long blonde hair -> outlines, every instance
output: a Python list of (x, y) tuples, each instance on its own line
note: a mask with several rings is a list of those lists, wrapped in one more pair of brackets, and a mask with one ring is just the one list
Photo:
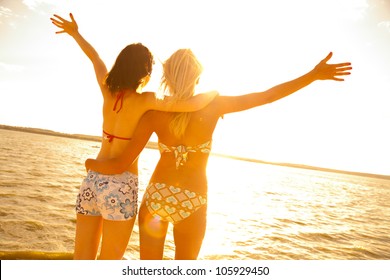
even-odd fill
[[(185, 100), (192, 97), (195, 92), (195, 88), (200, 76), (203, 71), (203, 67), (190, 49), (179, 49), (168, 58), (163, 65), (163, 74), (161, 82), (162, 89), (169, 94), (172, 102), (176, 102), (181, 100)], [(183, 135), (190, 119), (190, 113), (176, 113), (176, 114), (170, 123), (169, 129), (173, 132), (175, 136), (180, 137)]]

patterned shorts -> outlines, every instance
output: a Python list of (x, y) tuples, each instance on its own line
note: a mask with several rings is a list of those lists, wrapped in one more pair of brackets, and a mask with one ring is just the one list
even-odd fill
[(105, 175), (93, 171), (89, 171), (80, 188), (76, 204), (76, 212), (80, 214), (95, 216), (101, 216), (105, 219), (110, 220), (128, 220), (136, 216), (138, 208), (138, 176), (127, 171), (121, 174), (111, 175)]

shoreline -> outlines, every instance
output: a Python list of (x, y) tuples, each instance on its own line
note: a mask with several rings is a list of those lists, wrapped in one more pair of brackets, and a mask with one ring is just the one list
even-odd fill
[[(255, 159), (241, 157), (222, 154), (214, 153), (210, 153), (215, 156), (256, 163), (267, 164), (288, 167), (306, 169), (326, 172), (337, 173), (359, 176), (368, 177), (380, 179), (390, 180), (390, 175), (375, 174), (369, 173), (357, 172), (349, 171), (318, 167), (300, 164), (288, 163), (272, 162)], [(97, 136), (78, 134), (71, 134), (63, 133), (45, 129), (12, 126), (0, 124), (0, 129), (24, 132), (38, 134), (60, 137), (70, 138), (74, 139), (92, 141), (97, 142), (101, 142), (101, 136)], [(157, 142), (148, 142), (145, 148), (154, 149), (158, 149)]]

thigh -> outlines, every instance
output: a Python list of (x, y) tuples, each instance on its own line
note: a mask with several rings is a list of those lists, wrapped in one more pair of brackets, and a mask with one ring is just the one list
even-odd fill
[(139, 213), (139, 222), (140, 244), (140, 256), (141, 260), (160, 260), (163, 258), (164, 246), (167, 230), (169, 223), (153, 217), (148, 210), (144, 202), (141, 205)]
[(174, 239), (176, 248), (175, 253), (175, 259), (182, 260), (186, 260), (197, 259), (199, 252), (201, 248), (206, 229), (207, 206), (205, 205), (196, 211), (189, 217), (174, 225), (173, 234), (174, 232)]
[(76, 223), (75, 250), (74, 248), (74, 259), (96, 259), (98, 249), (100, 242), (102, 230), (102, 216), (89, 216), (81, 214), (77, 214)]
[(135, 219), (135, 217), (129, 220), (119, 221), (115, 221), (103, 219), (102, 240), (102, 244), (99, 259), (112, 260), (121, 260), (127, 248), (130, 237), (133, 230)]
[(100, 210), (97, 204), (97, 196), (95, 184), (98, 174), (90, 170), (87, 175), (82, 182), (77, 196), (76, 205), (76, 213), (91, 216), (101, 216)]

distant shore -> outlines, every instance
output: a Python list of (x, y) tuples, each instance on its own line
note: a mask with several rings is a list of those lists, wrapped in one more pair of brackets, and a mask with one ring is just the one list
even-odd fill
[[(318, 167), (298, 164), (289, 163), (285, 163), (271, 162), (235, 156), (231, 156), (222, 154), (211, 153), (216, 156), (257, 163), (267, 164), (274, 165), (297, 168), (313, 170), (326, 172), (339, 173), (359, 176), (376, 178), (390, 180), (390, 175), (385, 175), (368, 173), (356, 172), (325, 168)], [(18, 131), (30, 133), (49, 135), (53, 136), (69, 138), (98, 142), (101, 142), (101, 136), (95, 136), (79, 134), (71, 134), (63, 133), (45, 129), (22, 127), (3, 125), (0, 124), (0, 129)], [(157, 142), (148, 142), (146, 148), (154, 149), (158, 149)]]

